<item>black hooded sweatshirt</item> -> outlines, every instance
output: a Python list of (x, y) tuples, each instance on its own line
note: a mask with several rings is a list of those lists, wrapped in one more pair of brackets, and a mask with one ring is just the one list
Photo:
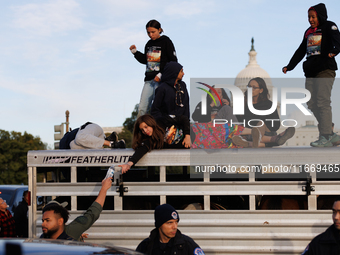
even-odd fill
[(333, 70), (337, 70), (337, 64), (334, 57), (331, 58), (327, 56), (330, 52), (336, 55), (340, 52), (340, 34), (338, 29), (335, 23), (327, 20), (327, 12), (325, 4), (321, 3), (312, 7), (308, 10), (314, 10), (316, 11), (319, 23), (318, 27), (315, 30), (310, 27), (305, 31), (302, 42), (299, 47), (294, 54), (287, 66), (287, 71), (293, 70), (295, 67), (304, 57), (307, 53), (307, 57), (303, 64), (303, 69), (306, 77), (314, 77), (320, 72), (327, 69)]
[(145, 46), (144, 54), (138, 51), (133, 55), (141, 64), (146, 64), (145, 81), (149, 81), (154, 79), (156, 75), (160, 72), (162, 72), (167, 62), (173, 61), (177, 61), (176, 52), (173, 44), (169, 37), (164, 35), (155, 40), (149, 40)]
[(178, 62), (171, 62), (167, 63), (162, 73), (162, 78), (159, 87), (156, 89), (154, 101), (151, 108), (151, 114), (156, 120), (162, 117), (167, 116), (179, 116), (183, 115), (190, 119), (189, 110), (189, 97), (185, 82), (180, 80), (176, 85), (176, 80), (180, 71), (183, 67)]

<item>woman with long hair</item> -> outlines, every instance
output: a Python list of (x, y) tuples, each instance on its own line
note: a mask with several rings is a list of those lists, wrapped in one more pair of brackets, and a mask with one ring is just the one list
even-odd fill
[(139, 117), (136, 121), (134, 126), (132, 146), (135, 152), (130, 159), (126, 164), (120, 165), (122, 168), (122, 173), (126, 172), (134, 165), (148, 152), (154, 149), (171, 148), (190, 148), (191, 144), (190, 137), (190, 126), (189, 119), (183, 115), (172, 118), (168, 116), (156, 119), (150, 115), (146, 114)]
[[(244, 115), (238, 115), (237, 117), (239, 121), (245, 123), (245, 128), (251, 128), (251, 135), (248, 134), (247, 140), (240, 136), (235, 136), (231, 139), (236, 145), (244, 147), (251, 147), (255, 148), (260, 147), (266, 147), (266, 144), (272, 146), (281, 145), (295, 134), (295, 128), (291, 127), (287, 128), (283, 133), (276, 135), (276, 131), (280, 128), (280, 119), (278, 114), (277, 109), (269, 115), (259, 115), (255, 114), (249, 109), (247, 101), (248, 95), (248, 90), (245, 93), (245, 110)], [(252, 101), (253, 107), (257, 110), (266, 110), (271, 109), (273, 103), (269, 98), (269, 92), (266, 84), (263, 78), (257, 77), (250, 80), (247, 87), (252, 88)], [(272, 121), (277, 120), (279, 121)]]

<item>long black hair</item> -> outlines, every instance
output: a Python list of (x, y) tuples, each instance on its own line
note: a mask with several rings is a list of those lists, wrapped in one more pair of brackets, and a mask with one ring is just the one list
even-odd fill
[[(223, 99), (227, 99), (229, 103), (230, 106), (230, 99), (224, 88), (220, 88), (222, 91), (222, 96), (221, 100)], [(213, 100), (209, 94), (207, 94), (207, 105), (210, 105)], [(210, 88), (209, 91), (210, 93), (214, 93), (213, 92)], [(216, 89), (215, 86), (216, 85), (211, 86)]]
[[(248, 87), (250, 83), (250, 82), (254, 80), (255, 81), (258, 83), (259, 87), (259, 89), (263, 89), (262, 93), (259, 94), (258, 100), (257, 103), (269, 100), (270, 95), (266, 84), (263, 78), (257, 77), (252, 79), (248, 82)], [(247, 90), (245, 93), (245, 101), (247, 104)]]

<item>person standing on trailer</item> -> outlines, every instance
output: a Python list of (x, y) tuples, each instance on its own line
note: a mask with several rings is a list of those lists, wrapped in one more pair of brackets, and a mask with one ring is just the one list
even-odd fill
[(150, 111), (152, 102), (155, 96), (155, 91), (159, 84), (162, 72), (166, 64), (171, 61), (176, 61), (177, 63), (177, 58), (175, 48), (172, 42), (168, 36), (162, 35), (163, 30), (160, 23), (156, 20), (150, 20), (146, 25), (147, 33), (150, 39), (145, 46), (144, 53), (139, 52), (134, 44), (130, 46), (130, 50), (133, 54), (137, 61), (141, 63), (146, 65), (146, 70), (145, 74), (144, 85), (141, 96), (138, 109), (138, 113), (137, 118), (147, 113)]
[(314, 147), (330, 147), (335, 145), (340, 139), (338, 135), (332, 131), (332, 120), (331, 97), (331, 92), (336, 74), (337, 64), (334, 57), (340, 52), (340, 34), (337, 25), (333, 22), (327, 20), (327, 12), (325, 4), (321, 3), (308, 8), (308, 19), (311, 26), (305, 31), (302, 42), (294, 54), (287, 66), (282, 69), (283, 73), (293, 70), (295, 67), (304, 57), (307, 53), (306, 61), (302, 64), (306, 79), (305, 88), (311, 92), (311, 98), (307, 104), (309, 109), (312, 111), (318, 122), (319, 135), (319, 139), (309, 144)]

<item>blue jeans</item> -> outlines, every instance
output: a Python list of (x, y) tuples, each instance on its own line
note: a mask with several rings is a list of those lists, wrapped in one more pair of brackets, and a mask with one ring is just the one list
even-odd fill
[(159, 84), (159, 83), (153, 80), (149, 81), (145, 81), (141, 96), (138, 109), (138, 113), (137, 118), (149, 112), (150, 112), (152, 102), (155, 96), (155, 91)]

